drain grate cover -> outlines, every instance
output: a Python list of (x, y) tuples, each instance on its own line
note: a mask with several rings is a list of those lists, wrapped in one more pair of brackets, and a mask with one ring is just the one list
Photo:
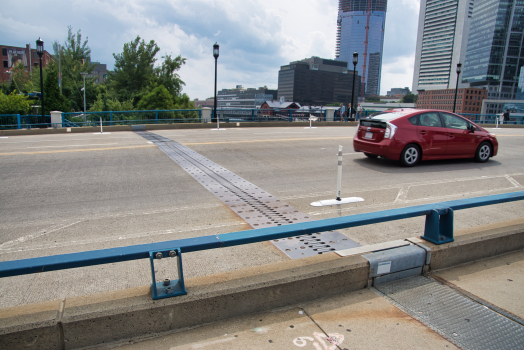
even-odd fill
[(461, 348), (468, 349), (522, 349), (524, 342), (524, 327), (517, 323), (466, 297), (428, 277), (418, 276), (384, 284), (375, 287), (396, 305), (431, 328), (442, 334)]
[[(277, 198), (253, 184), (187, 147), (176, 142), (156, 134), (148, 132), (137, 132), (137, 134), (154, 143), (170, 158), (174, 161), (238, 215), (253, 228), (273, 227), (293, 223), (304, 222), (313, 220), (309, 216)], [(330, 231), (316, 234), (306, 235), (271, 241), (280, 250), (293, 259), (361, 246), (337, 231)]]

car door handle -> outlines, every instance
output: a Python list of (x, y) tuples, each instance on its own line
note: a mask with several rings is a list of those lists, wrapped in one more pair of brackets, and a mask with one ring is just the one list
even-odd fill
[(421, 132), (420, 130), (420, 134), (425, 135), (428, 133), (426, 130), (422, 130)]
[(449, 134), (450, 139), (451, 138), (454, 138), (455, 137), (454, 134)]

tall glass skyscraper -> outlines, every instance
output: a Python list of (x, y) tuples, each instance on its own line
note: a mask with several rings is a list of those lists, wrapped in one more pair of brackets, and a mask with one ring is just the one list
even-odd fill
[[(501, 99), (507, 100), (516, 98), (521, 67), (524, 66), (524, 2), (517, 0), (475, 0), (473, 15), (469, 31), (469, 35), (463, 73), (462, 82), (469, 83), (471, 87), (485, 87), (488, 91), (488, 99), (496, 100)], [(501, 111), (490, 111), (496, 113)]]
[(383, 48), (385, 23), (387, 6), (387, 0), (339, 0), (336, 56), (336, 60), (348, 61), (348, 70), (353, 70), (352, 56), (355, 51), (359, 54), (359, 60), (356, 67), (357, 73), (362, 77), (361, 92), (361, 97), (365, 91), (366, 95), (380, 95), (380, 86)]
[(457, 79), (456, 70), (457, 63), (464, 63), (465, 52), (474, 4), (479, 0), (421, 0), (420, 9), (413, 81), (413, 91), (424, 90), (439, 90), (451, 88), (455, 88)]

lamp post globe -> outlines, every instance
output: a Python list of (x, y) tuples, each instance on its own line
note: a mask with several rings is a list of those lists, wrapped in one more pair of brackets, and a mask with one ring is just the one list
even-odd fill
[(353, 75), (353, 84), (352, 88), (351, 105), (349, 112), (350, 112), (351, 118), (355, 118), (354, 112), (352, 112), (357, 110), (354, 107), (354, 98), (355, 82), (356, 70), (356, 66), (358, 63), (358, 53), (356, 52), (354, 52), (352, 62), (354, 66)]
[(459, 62), (456, 69), (457, 75), (456, 88), (453, 107), (453, 113), (455, 113), (456, 109), (456, 104), (458, 88), (459, 78), (461, 71), (462, 64)]
[(42, 60), (42, 56), (44, 52), (44, 43), (41, 39), (40, 36), (36, 41), (37, 53), (39, 57), (40, 74), (41, 96), (41, 105), (42, 119), (41, 123), (44, 124), (45, 122), (45, 113), (44, 96), (43, 81)]
[(217, 60), (219, 56), (219, 46), (216, 42), (213, 46), (213, 55), (215, 59), (215, 76), (214, 95), (214, 103), (213, 116), (217, 121), (217, 128), (219, 124), (217, 112)]

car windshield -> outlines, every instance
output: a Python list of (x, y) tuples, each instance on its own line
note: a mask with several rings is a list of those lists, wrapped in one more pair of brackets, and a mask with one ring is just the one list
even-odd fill
[(399, 112), (385, 112), (387, 113), (382, 113), (374, 115), (370, 118), (370, 119), (374, 120), (389, 121), (396, 119), (404, 115), (405, 115), (405, 113)]

